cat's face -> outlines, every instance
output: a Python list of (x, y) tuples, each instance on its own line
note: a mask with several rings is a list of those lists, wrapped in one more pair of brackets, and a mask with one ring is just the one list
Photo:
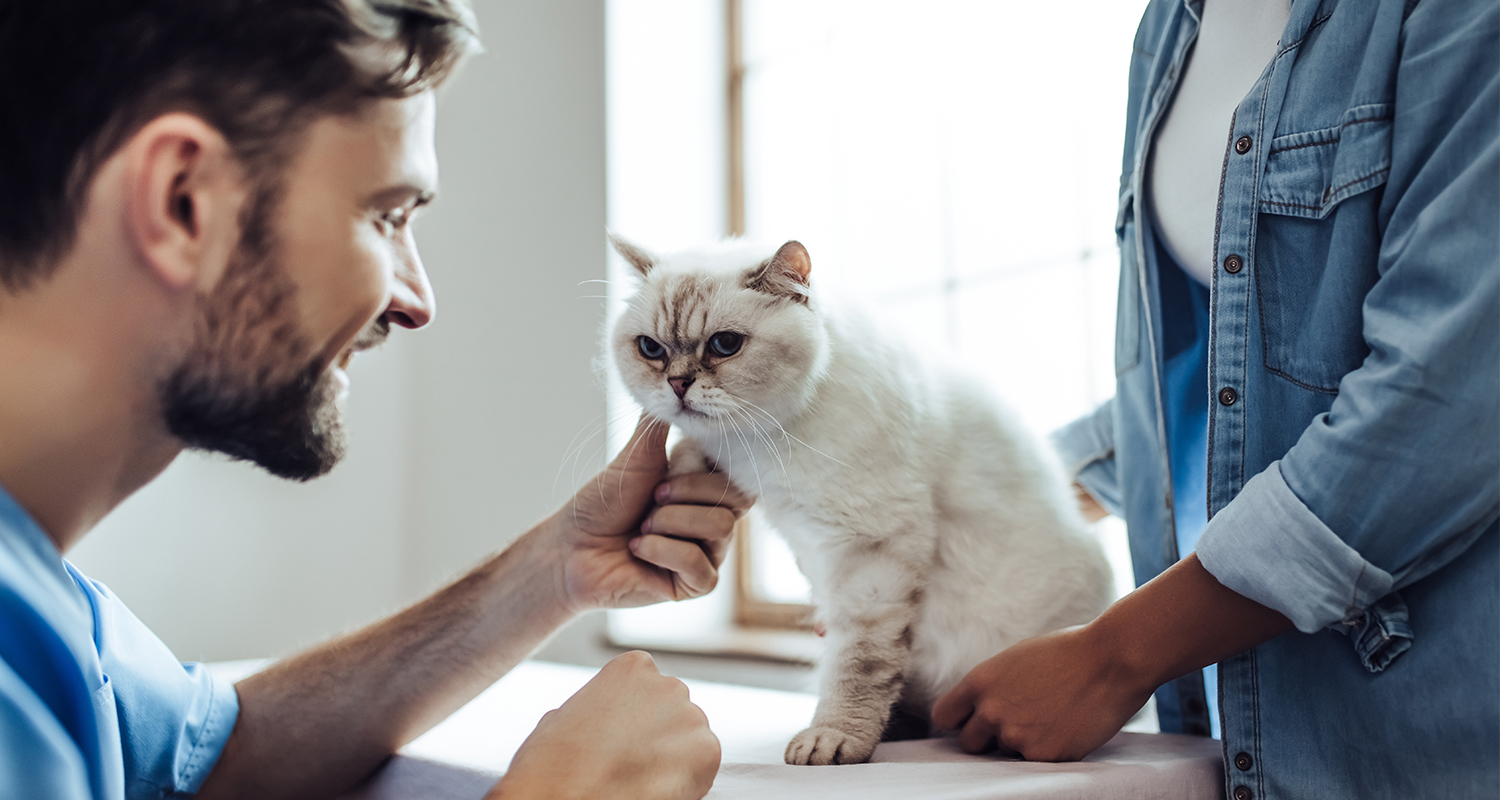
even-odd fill
[(807, 288), (811, 262), (803, 246), (791, 241), (773, 254), (736, 241), (657, 259), (617, 239), (616, 247), (642, 274), (641, 286), (612, 331), (611, 352), (624, 385), (648, 413), (700, 438), (757, 426), (770, 431), (805, 408), (827, 363), (827, 336)]

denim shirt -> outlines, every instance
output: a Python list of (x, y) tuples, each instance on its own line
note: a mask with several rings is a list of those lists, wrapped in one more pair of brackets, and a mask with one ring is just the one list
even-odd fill
[[(1276, 54), (1236, 110), (1226, 134), (1209, 306), (1206, 525), (1196, 547), (1204, 567), (1228, 587), (1286, 615), (1298, 629), (1219, 664), (1219, 691), (1228, 795), (1233, 798), (1500, 797), (1500, 322), (1500, 6), (1488, 0), (1295, 0)], [(1117, 230), (1122, 260), (1116, 339), (1115, 399), (1056, 434), (1055, 442), (1077, 479), (1128, 523), (1137, 583), (1145, 583), (1177, 559), (1163, 343), (1182, 338), (1182, 300), (1164, 280), (1142, 193), (1151, 139), (1172, 98), (1198, 29), (1199, 0), (1155, 0), (1147, 9), (1134, 44)], [(1157, 693), (1164, 730), (1186, 732), (1208, 725), (1202, 681), (1196, 672)]]

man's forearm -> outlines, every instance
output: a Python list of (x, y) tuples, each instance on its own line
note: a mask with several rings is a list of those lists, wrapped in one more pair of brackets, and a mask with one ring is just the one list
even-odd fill
[(369, 774), (394, 751), (454, 711), (507, 672), (571, 616), (562, 585), (562, 560), (545, 522), (447, 588), (392, 617), (277, 664), (237, 684), (241, 713), (227, 745), (199, 797), (326, 797), (350, 787)]

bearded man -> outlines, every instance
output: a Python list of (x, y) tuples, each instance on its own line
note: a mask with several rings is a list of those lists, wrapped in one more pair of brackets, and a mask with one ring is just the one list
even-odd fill
[[(564, 508), (450, 586), (399, 614), (229, 686), (194, 664), (182, 665), (116, 598), (61, 557), (109, 511), (161, 472), (185, 448), (221, 452), (292, 480), (310, 480), (331, 470), (344, 451), (340, 406), (349, 359), (398, 328), (420, 329), (433, 317), (434, 297), (412, 239), (412, 216), (435, 195), (434, 90), (475, 45), (473, 15), (459, 0), (0, 0), (0, 373), (0, 648), (0, 798), (314, 797), (334, 795), (370, 775), (392, 753), (484, 689), (580, 610), (694, 597), (713, 588), (733, 522), (749, 502), (714, 475), (665, 479), (664, 430), (643, 423), (620, 458)], [(679, 681), (659, 675), (647, 655), (623, 655), (537, 729), (492, 797), (701, 797), (718, 769), (719, 745)]]

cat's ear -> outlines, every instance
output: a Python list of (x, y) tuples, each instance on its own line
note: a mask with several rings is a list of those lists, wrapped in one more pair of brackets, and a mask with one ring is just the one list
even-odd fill
[(643, 249), (625, 240), (612, 232), (607, 232), (608, 239), (615, 250), (643, 276), (647, 275), (655, 265), (655, 258)]
[(805, 247), (799, 242), (792, 240), (782, 245), (773, 257), (752, 270), (747, 276), (746, 287), (754, 290), (785, 297), (803, 303), (807, 302), (811, 266), (810, 257)]

